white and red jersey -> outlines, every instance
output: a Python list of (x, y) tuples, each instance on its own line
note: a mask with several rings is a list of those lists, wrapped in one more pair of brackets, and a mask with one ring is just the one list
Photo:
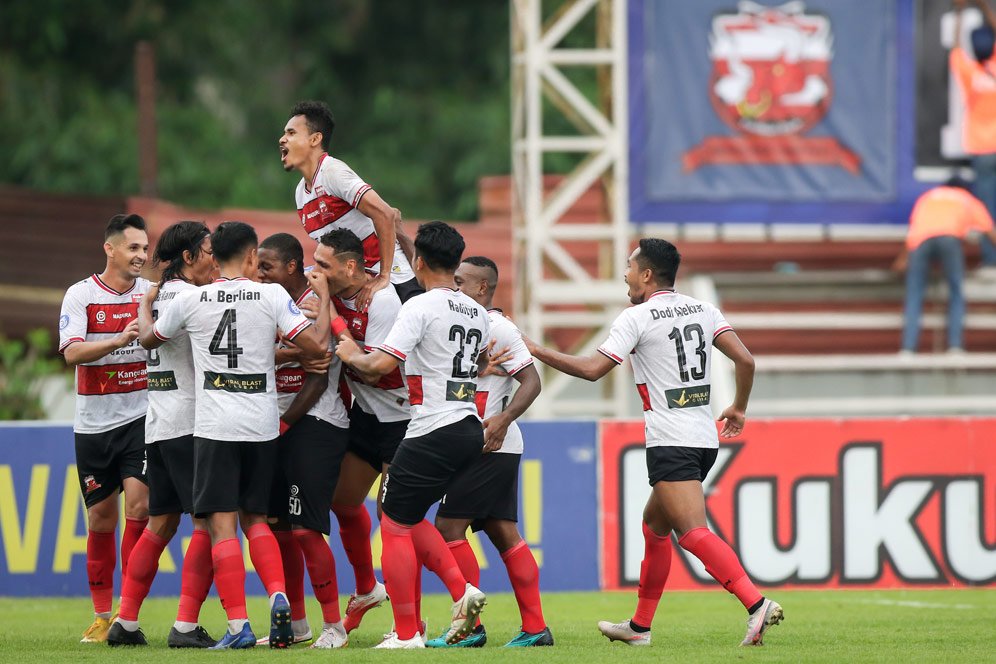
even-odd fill
[(636, 385), (642, 400), (646, 426), (646, 443), (647, 447), (664, 446), (678, 446), (704, 448), (718, 448), (718, 437), (710, 406), (711, 351), (715, 338), (732, 329), (720, 311), (713, 305), (670, 290), (662, 290), (654, 293), (643, 303), (623, 311), (613, 323), (608, 338), (597, 350), (621, 365), (627, 355), (631, 355)]
[[(102, 433), (133, 421), (147, 414), (147, 352), (136, 339), (123, 348), (117, 349), (94, 361), (76, 366), (76, 398), (74, 431), (83, 434)], [(129, 290), (122, 292), (114, 291), (95, 274), (71, 286), (64, 297), (59, 323), (60, 337), (59, 353), (75, 342), (105, 341), (119, 335), (137, 316), (139, 302), (149, 288), (151, 282), (139, 277)]]
[(267, 441), (277, 438), (279, 431), (279, 415), (276, 394), (274, 343), (278, 330), (291, 340), (311, 325), (281, 285), (254, 282), (245, 278), (217, 280), (211, 284), (181, 293), (155, 323), (154, 332), (159, 339), (168, 340), (185, 330), (189, 338), (194, 363), (196, 396), (194, 436), (219, 441)]
[(491, 324), (485, 308), (460, 291), (445, 287), (433, 289), (409, 300), (402, 305), (396, 322), (385, 341), (375, 347), (404, 361), (411, 408), (411, 418), (405, 438), (423, 436), (438, 428), (457, 422), (471, 415), (479, 418), (475, 401), (477, 382), (477, 357), (491, 340)]
[[(342, 161), (323, 153), (311, 183), (302, 178), (296, 189), (295, 195), (299, 218), (307, 233), (316, 241), (331, 230), (345, 228), (353, 231), (363, 243), (366, 270), (380, 274), (380, 245), (372, 220), (357, 209), (362, 196), (372, 188)], [(396, 240), (390, 281), (395, 284), (405, 283), (415, 277), (409, 262)]]
[[(526, 347), (519, 329), (505, 317), (500, 309), (490, 309), (488, 313), (491, 325), (491, 338), (496, 340), (494, 348), (496, 352), (508, 347), (511, 358), (500, 365), (508, 376), (490, 375), (478, 379), (475, 399), (479, 415), (485, 420), (505, 410), (512, 396), (516, 381), (514, 377), (518, 372), (533, 364), (533, 358)], [(508, 427), (502, 446), (497, 452), (523, 454), (523, 437), (517, 424), (514, 420)]]
[[(342, 365), (341, 360), (334, 355), (328, 370), (328, 387), (307, 414), (339, 427), (348, 428), (349, 422), (347, 411), (339, 392), (339, 378)], [(302, 388), (305, 380), (306, 373), (299, 363), (291, 362), (276, 366), (275, 377), (279, 411), (281, 416), (288, 410)], [(318, 297), (309, 286), (295, 302), (298, 307), (307, 299)], [(329, 350), (334, 352), (335, 342), (333, 338), (330, 342)], [(277, 340), (276, 349), (287, 348)]]
[[(159, 348), (149, 352), (148, 367), (148, 412), (146, 422), (146, 444), (193, 434), (195, 417), (195, 389), (193, 359), (189, 341), (185, 332), (181, 332)], [(174, 305), (178, 296), (184, 291), (197, 289), (195, 285), (180, 279), (174, 279), (164, 283), (161, 287), (157, 298), (152, 304), (153, 319), (157, 320)]]
[[(385, 288), (375, 292), (365, 313), (357, 311), (355, 297), (347, 299), (333, 297), (333, 303), (339, 315), (343, 317), (354, 340), (369, 353), (384, 342), (395, 323), (402, 305), (394, 288)], [(367, 385), (350, 367), (345, 366), (344, 374), (353, 397), (363, 411), (374, 416), (381, 422), (395, 422), (409, 420), (411, 415), (405, 376), (401, 366), (382, 377), (376, 385)]]

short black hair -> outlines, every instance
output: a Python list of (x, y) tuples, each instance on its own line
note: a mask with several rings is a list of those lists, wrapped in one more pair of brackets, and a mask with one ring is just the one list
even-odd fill
[(414, 242), (416, 256), (420, 257), (430, 269), (454, 272), (461, 262), (461, 257), (465, 247), (464, 239), (456, 229), (442, 221), (433, 221), (419, 225)]
[(303, 273), (304, 267), (304, 255), (302, 246), (299, 240), (291, 234), (285, 233), (278, 233), (268, 237), (261, 242), (259, 246), (260, 249), (268, 249), (276, 252), (279, 257), (285, 264), (293, 261), (297, 261), (297, 273)]
[(105, 242), (112, 236), (124, 232), (125, 228), (130, 227), (143, 231), (147, 230), (144, 218), (136, 214), (117, 214), (110, 219), (106, 227), (104, 236)]
[(657, 238), (644, 238), (639, 241), (639, 252), (635, 258), (641, 269), (649, 269), (653, 271), (655, 280), (659, 286), (673, 286), (680, 263), (681, 257), (676, 247), (666, 240)]
[(972, 192), (972, 184), (957, 174), (953, 174), (945, 183), (945, 186), (949, 187), (962, 189), (967, 191)]
[(489, 289), (493, 291), (496, 289), (498, 281), (498, 269), (496, 264), (492, 259), (482, 256), (470, 256), (462, 259), (461, 263), (466, 263), (477, 267), (489, 269), (493, 274), (488, 280)]
[(356, 234), (351, 230), (347, 228), (337, 228), (325, 234), (320, 238), (319, 243), (324, 246), (331, 248), (338, 258), (346, 259), (353, 258), (364, 265), (364, 250), (362, 242)]
[(304, 116), (309, 132), (322, 134), (321, 144), (324, 150), (328, 150), (335, 125), (334, 117), (331, 110), (327, 104), (321, 101), (310, 100), (298, 102), (292, 109), (289, 117), (294, 117), (300, 115)]
[(199, 256), (204, 239), (211, 235), (207, 225), (200, 221), (180, 221), (168, 227), (161, 235), (156, 245), (153, 261), (154, 266), (164, 265), (160, 284), (175, 279), (182, 279), (181, 273), (185, 264), (183, 255), (185, 251), (189, 251), (194, 260)]
[(992, 57), (996, 46), (996, 33), (990, 25), (984, 25), (973, 30), (970, 34), (970, 40), (974, 57), (979, 63), (983, 64)]
[(217, 262), (228, 262), (250, 250), (258, 247), (258, 236), (251, 225), (239, 221), (227, 221), (220, 224), (211, 236), (212, 248)]

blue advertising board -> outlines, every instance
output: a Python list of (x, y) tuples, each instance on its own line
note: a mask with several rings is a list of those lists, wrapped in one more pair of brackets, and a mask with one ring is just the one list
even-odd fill
[[(70, 426), (32, 426), (0, 425), (0, 595), (6, 596), (86, 596), (86, 518), (74, 462), (73, 434)], [(598, 538), (596, 426), (593, 422), (529, 422), (521, 424), (526, 444), (520, 471), (520, 531), (535, 554), (541, 570), (541, 587), (545, 590), (589, 590), (598, 588)], [(181, 556), (191, 532), (187, 519), (163, 555), (151, 595), (179, 595)], [(511, 586), (498, 553), (482, 533), (469, 538), (481, 564), (481, 586), (488, 591), (509, 591)], [(354, 578), (333, 521), (332, 549), (336, 560), (340, 592), (351, 592)], [(424, 592), (443, 592), (443, 585), (432, 574), (424, 574)], [(372, 546), (379, 577), (380, 537), (375, 524)], [(264, 590), (253, 573), (247, 583), (247, 592), (260, 595)], [(376, 524), (374, 499), (366, 501)], [(246, 555), (247, 569), (252, 566)]]

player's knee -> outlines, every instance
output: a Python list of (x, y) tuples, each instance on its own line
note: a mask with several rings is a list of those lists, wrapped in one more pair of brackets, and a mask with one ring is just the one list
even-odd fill
[(523, 540), (514, 522), (502, 520), (490, 520), (485, 523), (484, 529), (486, 533), (499, 552), (503, 553), (515, 546)]
[(453, 542), (461, 539), (465, 539), (467, 526), (463, 522), (459, 522), (437, 516), (435, 520), (435, 526), (446, 542)]
[(168, 515), (150, 516), (147, 529), (157, 536), (167, 540), (172, 539), (176, 532), (180, 521), (180, 514), (166, 514)]

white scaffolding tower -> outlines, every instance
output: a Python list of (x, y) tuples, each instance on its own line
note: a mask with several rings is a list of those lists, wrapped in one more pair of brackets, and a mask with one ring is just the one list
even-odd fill
[[(581, 330), (580, 339), (568, 352), (589, 353), (606, 337), (611, 321), (627, 303), (622, 276), (625, 269), (629, 239), (626, 33), (626, 2), (622, 0), (512, 0), (511, 7), (512, 95), (512, 148), (514, 256), (517, 272), (514, 315), (531, 338), (549, 343), (552, 330)], [(530, 411), (533, 417), (578, 416), (620, 416), (625, 413), (627, 389), (633, 389), (627, 371), (613, 370), (595, 390), (578, 390), (577, 380), (541, 367), (545, 389)], [(567, 223), (562, 219), (592, 186), (602, 189), (606, 205), (597, 223)], [(544, 159), (559, 153), (582, 158), (549, 192), (544, 186)], [(566, 120), (577, 132), (572, 135), (551, 135), (544, 129), (544, 115)], [(565, 242), (575, 248), (594, 245), (587, 253), (598, 256), (594, 271), (586, 267), (564, 247)], [(564, 72), (594, 74), (598, 89), (584, 91)]]

